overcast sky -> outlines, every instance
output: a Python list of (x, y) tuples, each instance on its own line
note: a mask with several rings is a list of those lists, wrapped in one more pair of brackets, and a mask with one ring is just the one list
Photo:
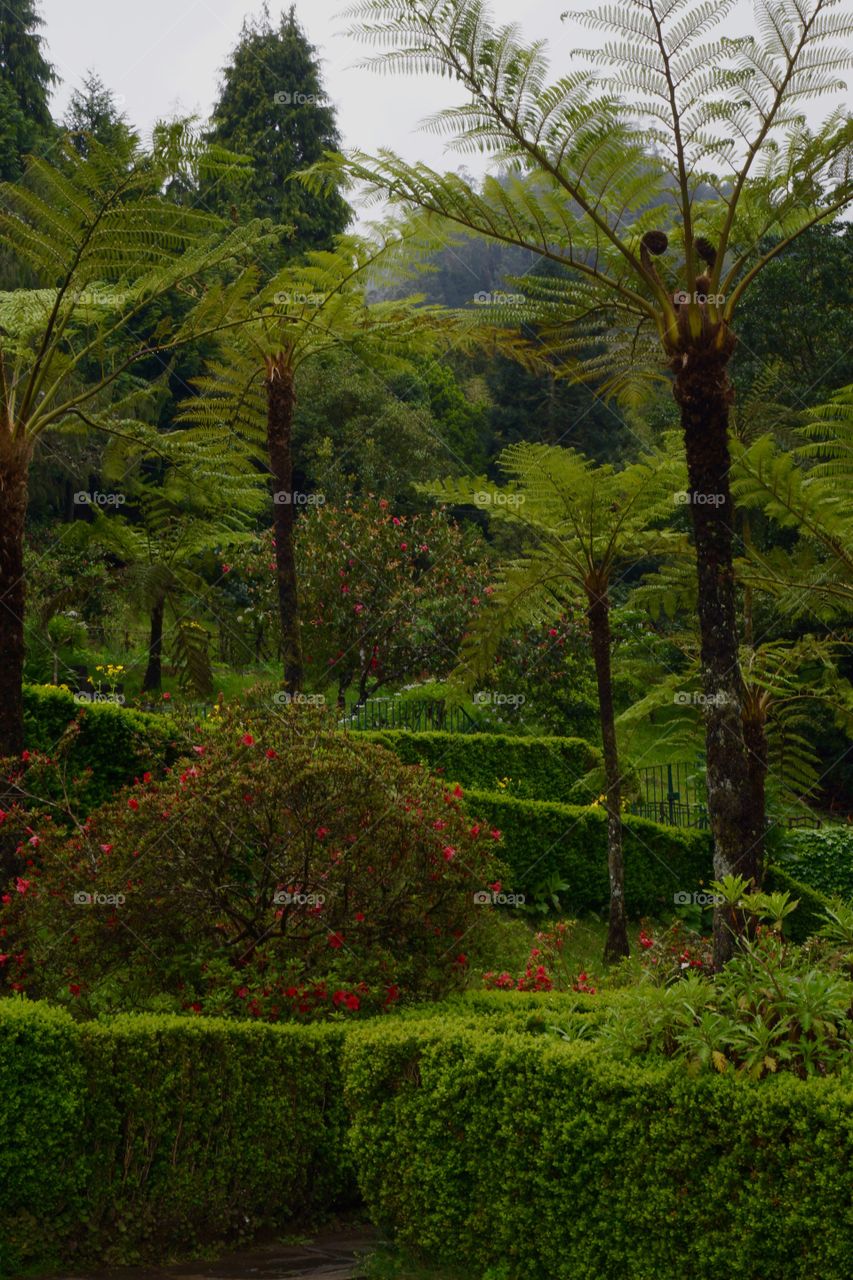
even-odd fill
[[(208, 114), (216, 96), (219, 72), (236, 42), (244, 16), (258, 12), (260, 4), (242, 0), (41, 0), (49, 53), (63, 81), (53, 100), (54, 115), (61, 117), (72, 89), (79, 86), (88, 68), (93, 68), (121, 100), (129, 119), (146, 134), (158, 118), (180, 111)], [(336, 107), (345, 146), (370, 151), (382, 144), (441, 167), (457, 167), (462, 159), (445, 153), (443, 139), (416, 130), (418, 121), (437, 108), (459, 101), (459, 88), (447, 80), (381, 75), (356, 67), (372, 50), (345, 37), (347, 0), (295, 0), (298, 19), (322, 57), (326, 90)], [(526, 37), (548, 37), (555, 71), (562, 71), (577, 33), (560, 22), (559, 15), (573, 0), (494, 0), (493, 11), (500, 22), (520, 20)], [(583, 32), (583, 44), (595, 43), (595, 33)], [(287, 6), (271, 1), (272, 14)]]
[[(247, 0), (41, 0), (49, 55), (63, 81), (53, 100), (54, 116), (61, 117), (72, 89), (79, 86), (88, 68), (94, 69), (119, 98), (130, 121), (146, 135), (157, 119), (180, 112), (207, 116), (216, 96), (219, 72), (236, 42), (244, 16), (258, 11), (261, 5)], [(383, 76), (356, 66), (372, 50), (345, 37), (347, 0), (296, 0), (296, 11), (309, 38), (321, 54), (326, 91), (336, 107), (345, 147), (372, 151), (382, 144), (439, 168), (480, 167), (469, 158), (446, 152), (443, 139), (417, 130), (418, 121), (436, 109), (460, 102), (460, 88), (450, 81), (398, 75)], [(555, 73), (563, 72), (574, 44), (593, 45), (598, 34), (561, 23), (559, 15), (567, 6), (586, 7), (589, 0), (493, 0), (492, 9), (499, 22), (519, 20), (527, 38), (547, 37)], [(738, 35), (751, 28), (749, 0), (740, 0), (736, 12), (725, 21), (724, 33)], [(814, 115), (820, 119), (830, 103), (820, 102)], [(272, 0), (269, 7), (274, 15), (285, 5)]]

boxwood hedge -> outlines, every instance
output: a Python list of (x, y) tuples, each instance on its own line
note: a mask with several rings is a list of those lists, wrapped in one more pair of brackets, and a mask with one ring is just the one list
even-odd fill
[[(174, 742), (174, 729), (167, 717), (125, 708), (111, 703), (77, 703), (69, 690), (48, 686), (24, 686), (25, 742), (27, 748), (53, 757), (59, 756), (68, 770), (69, 777), (82, 777), (87, 770), (92, 770), (82, 789), (82, 798), (88, 807), (94, 807), (106, 800), (118, 789), (146, 770), (158, 770), (176, 758), (179, 744)], [(80, 729), (71, 737), (66, 732), (76, 720)]]
[[(606, 839), (606, 819), (603, 809), (515, 799), (472, 790), (466, 797), (470, 812), (501, 831), (500, 855), (511, 871), (513, 890), (534, 897), (538, 888), (556, 877), (569, 885), (563, 899), (574, 913), (601, 909), (609, 900)], [(663, 826), (638, 817), (626, 816), (624, 823), (626, 907), (633, 916), (672, 910), (676, 893), (691, 893), (713, 880), (711, 840), (707, 832)]]
[(842, 1280), (848, 1276), (853, 1244), (849, 1194), (853, 1145), (853, 1081), (849, 1078), (803, 1081), (790, 1076), (753, 1083), (741, 1077), (691, 1077), (680, 1063), (615, 1063), (592, 1042), (571, 1042), (505, 1030), (500, 1035), (446, 1018), (354, 1028), (343, 1050), (352, 1146), (361, 1190), (373, 1220), (405, 1247), (464, 1274), (501, 1280), (683, 1280), (711, 1280), (736, 1275), (745, 1280)]
[(351, 1193), (351, 1175), (345, 1156), (345, 1118), (340, 1070), (341, 1027), (291, 1026), (172, 1016), (123, 1016), (101, 1023), (76, 1024), (64, 1013), (14, 999), (0, 1002), (0, 1277), (13, 1277), (34, 1263), (101, 1261), (128, 1264), (247, 1236), (264, 1227), (280, 1227), (331, 1207)]
[(581, 738), (527, 737), (486, 733), (412, 732), (400, 730), (363, 733), (395, 752), (404, 763), (421, 763), (445, 777), (449, 782), (492, 792), (506, 779), (509, 794), (520, 797), (568, 801), (572, 787), (579, 779), (600, 763), (600, 751)]

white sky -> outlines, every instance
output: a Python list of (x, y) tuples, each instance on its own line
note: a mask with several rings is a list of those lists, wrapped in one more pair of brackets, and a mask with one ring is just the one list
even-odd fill
[[(40, 0), (49, 54), (63, 80), (53, 99), (54, 114), (61, 117), (72, 89), (78, 87), (87, 69), (93, 68), (120, 99), (131, 122), (146, 134), (158, 118), (180, 111), (208, 114), (216, 96), (218, 75), (237, 39), (244, 16), (259, 11), (259, 0)], [(463, 158), (445, 152), (443, 139), (416, 130), (419, 120), (437, 108), (460, 101), (460, 88), (451, 81), (399, 75), (385, 76), (356, 67), (359, 61), (375, 50), (345, 37), (347, 0), (296, 0), (297, 17), (322, 56), (325, 87), (338, 112), (338, 121), (346, 147), (371, 151), (382, 144), (441, 167), (456, 168)], [(527, 38), (548, 37), (555, 72), (562, 71), (576, 32), (559, 21), (559, 14), (579, 0), (493, 0), (493, 12), (499, 22), (519, 21)], [(272, 16), (290, 3), (271, 0)], [(580, 42), (594, 45), (596, 33), (584, 32)]]
[[(261, 0), (40, 0), (50, 57), (63, 80), (53, 100), (54, 116), (61, 117), (69, 96), (89, 68), (94, 69), (119, 98), (131, 122), (146, 135), (158, 118), (181, 112), (197, 112), (206, 118), (216, 97), (218, 73), (235, 44), (244, 16), (258, 11)], [(341, 16), (349, 0), (295, 0), (298, 19), (322, 57), (325, 88), (335, 106), (345, 147), (371, 151), (383, 145), (442, 169), (464, 166), (478, 172), (481, 168), (473, 158), (446, 151), (443, 138), (417, 130), (418, 121), (433, 111), (461, 100), (459, 85), (445, 79), (379, 74), (356, 67), (359, 60), (376, 51), (343, 35), (348, 21)], [(492, 11), (499, 22), (519, 21), (526, 38), (548, 38), (554, 73), (564, 71), (573, 44), (594, 45), (598, 34), (561, 23), (558, 15), (568, 7), (587, 7), (590, 0), (493, 0)], [(752, 28), (750, 0), (738, 0), (737, 10), (724, 23), (723, 34), (736, 35)], [(815, 105), (814, 118), (821, 119), (831, 105), (828, 98)], [(270, 0), (273, 17), (290, 3)]]

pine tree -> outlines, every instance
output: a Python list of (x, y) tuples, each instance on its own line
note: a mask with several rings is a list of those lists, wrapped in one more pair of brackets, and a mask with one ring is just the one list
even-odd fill
[(251, 159), (254, 171), (249, 181), (238, 186), (222, 183), (202, 189), (200, 198), (210, 208), (245, 219), (252, 217), (270, 218), (277, 224), (292, 228), (292, 237), (279, 256), (329, 247), (335, 235), (343, 231), (351, 217), (348, 205), (336, 192), (314, 195), (292, 180), (292, 174), (340, 146), (334, 111), (324, 92), (316, 52), (297, 21), (293, 6), (274, 28), (266, 5), (259, 20), (244, 23), (238, 44), (224, 73), (220, 96), (213, 110), (209, 139)]
[(48, 102), (51, 87), (58, 82), (54, 69), (44, 56), (43, 43), (39, 30), (43, 23), (33, 0), (6, 0), (0, 8), (0, 181), (15, 181), (22, 175), (28, 154), (43, 154), (55, 133)]
[(84, 78), (82, 90), (73, 91), (63, 123), (66, 130), (71, 134), (73, 143), (79, 154), (86, 155), (92, 138), (107, 148), (115, 146), (128, 137), (129, 127), (125, 116), (119, 109), (114, 95), (94, 71), (89, 71)]

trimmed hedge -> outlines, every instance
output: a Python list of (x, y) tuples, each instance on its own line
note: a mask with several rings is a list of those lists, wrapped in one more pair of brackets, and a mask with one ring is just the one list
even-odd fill
[(786, 863), (787, 868), (793, 876), (829, 896), (837, 895), (853, 901), (853, 826), (832, 826), (814, 830), (798, 830), (785, 833), (784, 850), (789, 859)]
[(72, 777), (82, 775), (89, 768), (92, 772), (83, 789), (84, 801), (92, 807), (104, 802), (118, 789), (146, 770), (157, 771), (178, 757), (179, 751), (173, 740), (174, 731), (167, 717), (125, 708), (111, 703), (78, 704), (70, 692), (49, 686), (24, 686), (25, 743), (28, 749), (54, 757), (59, 743), (73, 721), (80, 719), (80, 729), (72, 741), (66, 743), (62, 758)]
[(364, 1027), (349, 1032), (344, 1052), (351, 1135), (359, 1183), (374, 1222), (406, 1248), (467, 1274), (503, 1280), (684, 1280), (714, 1280), (735, 1274), (745, 1280), (847, 1280), (853, 1248), (849, 1193), (853, 1145), (853, 1082), (849, 1077), (804, 1082), (790, 1076), (755, 1083), (728, 1075), (692, 1078), (681, 1063), (634, 1065), (612, 1060), (593, 1044), (506, 1032), (500, 1036), (447, 1019)]
[(380, 743), (408, 764), (420, 763), (440, 773), (450, 783), (460, 783), (463, 787), (495, 792), (499, 781), (509, 777), (509, 791), (513, 796), (568, 802), (573, 785), (584, 775), (600, 764), (600, 751), (581, 738), (527, 737), (487, 733), (458, 734), (443, 732), (412, 732), (401, 730), (364, 732), (360, 735)]
[(76, 1024), (66, 1014), (34, 1004), (0, 1000), (0, 1240), (0, 1276), (11, 1277), (32, 1264), (83, 1262), (132, 1263), (236, 1239), (325, 1210), (352, 1193), (351, 1174), (344, 1155), (346, 1127), (340, 1071), (341, 1026), (302, 1027), (171, 1016), (120, 1016), (107, 1022)]
[[(511, 871), (513, 890), (531, 896), (552, 877), (558, 876), (570, 886), (565, 896), (573, 912), (597, 911), (609, 902), (606, 816), (602, 809), (514, 799), (471, 790), (466, 797), (470, 813), (502, 831), (500, 855)], [(673, 910), (675, 892), (692, 892), (713, 880), (711, 838), (707, 832), (663, 826), (639, 817), (624, 817), (626, 908), (634, 916)]]

